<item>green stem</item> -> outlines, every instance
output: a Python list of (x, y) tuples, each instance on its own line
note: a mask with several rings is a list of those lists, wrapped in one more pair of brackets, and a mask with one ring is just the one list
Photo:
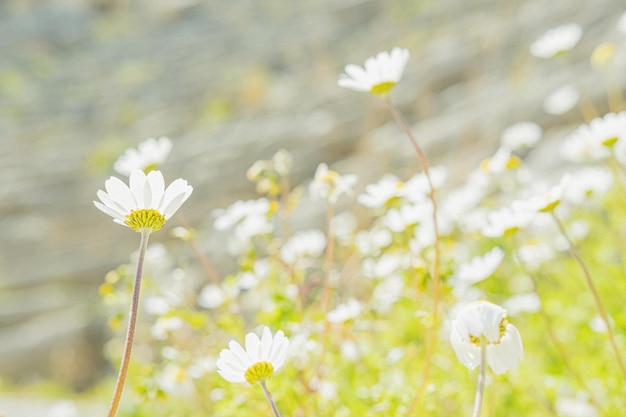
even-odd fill
[(569, 248), (569, 252), (578, 264), (583, 273), (587, 284), (593, 296), (598, 312), (606, 327), (610, 343), (619, 367), (626, 381), (626, 367), (623, 361), (618, 347), (616, 343), (611, 323), (610, 322), (609, 317), (603, 305), (598, 292), (594, 284), (588, 269), (582, 258), (576, 249), (562, 224), (554, 212), (551, 212), (552, 216), (558, 227), (561, 233), (567, 241)]
[(150, 231), (142, 230), (136, 271), (132, 299), (130, 308), (128, 325), (123, 353), (122, 360), (110, 408), (108, 413), (108, 417), (114, 417), (118, 408), (126, 378), (130, 361), (135, 331), (142, 274), (145, 254), (149, 238)]
[(429, 195), (433, 208), (432, 216), (434, 231), (434, 260), (432, 268), (433, 300), (431, 323), (428, 332), (426, 343), (425, 364), (422, 370), (421, 382), (418, 388), (415, 396), (409, 408), (407, 415), (411, 415), (415, 407), (420, 401), (429, 379), (432, 359), (437, 332), (437, 319), (440, 293), (440, 240), (437, 216), (437, 204), (434, 187), (427, 159), (417, 140), (413, 134), (408, 124), (390, 99), (386, 98), (385, 101), (394, 119), (407, 135), (417, 155), (417, 157), (426, 177), (429, 187)]
[(480, 344), (481, 356), (480, 367), (478, 379), (478, 383), (473, 410), (472, 417), (479, 417), (481, 412), (483, 396), (484, 392), (486, 375), (486, 354), (487, 344), (483, 337)]
[(265, 380), (260, 380), (260, 384), (269, 403), (272, 409), (273, 413), (275, 417), (281, 417), (278, 409), (273, 399), (271, 394), (267, 388), (266, 385)]

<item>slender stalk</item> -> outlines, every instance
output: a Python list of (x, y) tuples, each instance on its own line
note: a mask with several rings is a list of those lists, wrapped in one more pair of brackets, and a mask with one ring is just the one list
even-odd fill
[(113, 396), (108, 414), (108, 417), (114, 417), (120, 402), (129, 366), (134, 338), (138, 308), (141, 281), (145, 254), (149, 238), (150, 231), (144, 230), (141, 233), (141, 238), (133, 291), (132, 299), (130, 308), (128, 325), (123, 353), (122, 360)]
[(437, 218), (437, 204), (433, 182), (430, 174), (429, 165), (426, 157), (417, 140), (413, 134), (409, 126), (391, 100), (387, 98), (385, 101), (393, 117), (407, 135), (415, 151), (429, 186), (429, 195), (433, 208), (432, 216), (434, 231), (434, 260), (432, 268), (433, 301), (431, 322), (428, 331), (426, 345), (425, 364), (422, 371), (421, 383), (418, 388), (407, 415), (411, 415), (416, 405), (419, 403), (427, 385), (430, 375), (430, 370), (435, 343), (437, 335), (437, 319), (440, 295), (440, 273), (439, 269), (440, 259), (440, 243), (439, 230)]
[(485, 385), (486, 363), (486, 354), (487, 344), (483, 337), (481, 341), (481, 347), (480, 345), (481, 352), (480, 371), (479, 369), (478, 383), (473, 410), (472, 417), (479, 417), (481, 412), (483, 396), (484, 392)]
[(582, 258), (576, 249), (568, 235), (564, 227), (556, 215), (553, 210), (551, 214), (561, 233), (567, 241), (569, 248), (569, 252), (578, 264), (584, 275), (586, 282), (593, 296), (598, 312), (606, 327), (609, 341), (620, 369), (626, 381), (626, 367), (623, 361), (618, 347), (616, 343), (614, 333), (607, 313), (603, 305), (598, 292), (594, 284), (588, 269)]
[(323, 294), (323, 309), (325, 314), (329, 312), (331, 295), (330, 280), (334, 247), (334, 240), (332, 226), (332, 220), (334, 213), (334, 208), (332, 203), (328, 202), (326, 233), (328, 242), (327, 243), (325, 258), (325, 264), (324, 266), (325, 270)]
[(280, 413), (273, 399), (271, 394), (267, 388), (266, 385), (265, 380), (260, 380), (260, 384), (263, 389), (265, 395), (272, 409), (273, 413), (275, 417), (280, 417)]

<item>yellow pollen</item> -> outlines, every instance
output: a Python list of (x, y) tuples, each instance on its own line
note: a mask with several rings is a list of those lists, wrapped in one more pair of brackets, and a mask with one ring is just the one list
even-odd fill
[[(499, 337), (497, 341), (493, 342), (488, 342), (487, 340), (487, 344), (499, 344), (504, 336), (506, 332), (506, 329), (509, 323), (507, 318), (503, 317), (499, 324)], [(481, 337), (478, 337), (474, 335), (470, 334), (469, 337), (471, 343), (475, 345), (480, 347), (481, 345)], [(486, 342), (486, 337), (485, 340)]]
[(255, 363), (248, 368), (245, 373), (244, 376), (247, 382), (251, 384), (254, 384), (271, 376), (274, 370), (273, 365), (269, 362), (263, 361)]
[(522, 162), (520, 158), (514, 155), (507, 160), (505, 167), (508, 169), (512, 169), (516, 168), (520, 166)]
[(372, 94), (379, 95), (385, 95), (389, 93), (395, 85), (396, 83), (392, 81), (387, 81), (372, 86), (370, 91)]
[(161, 214), (158, 210), (152, 209), (138, 209), (136, 210), (132, 210), (126, 217), (125, 224), (135, 231), (140, 232), (147, 229), (152, 232), (157, 231), (162, 228), (166, 220), (163, 214)]
[(335, 181), (339, 176), (339, 175), (337, 172), (329, 170), (321, 179), (323, 181), (331, 183)]

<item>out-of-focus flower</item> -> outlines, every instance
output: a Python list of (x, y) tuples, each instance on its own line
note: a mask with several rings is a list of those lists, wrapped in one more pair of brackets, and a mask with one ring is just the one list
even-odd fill
[(543, 108), (548, 114), (557, 115), (561, 115), (566, 113), (574, 107), (578, 102), (580, 98), (580, 92), (574, 85), (566, 85), (559, 88), (546, 97), (543, 103)]
[(376, 255), (380, 254), (381, 250), (391, 244), (393, 240), (393, 235), (387, 230), (379, 227), (375, 227), (370, 230), (358, 232), (355, 237), (355, 243), (360, 253), (364, 255), (376, 256)]
[[(75, 403), (71, 401), (67, 400), (62, 400), (54, 403), (50, 407), (48, 414), (49, 417), (78, 417), (78, 409)], [(0, 417), (5, 415), (0, 412)]]
[(115, 161), (113, 166), (114, 170), (123, 175), (129, 176), (133, 171), (137, 169), (148, 172), (157, 168), (165, 161), (172, 149), (172, 143), (170, 139), (166, 137), (161, 137), (157, 139), (150, 138), (142, 142), (136, 148), (129, 148)]
[(163, 391), (170, 394), (189, 395), (193, 393), (195, 389), (193, 379), (185, 368), (177, 364), (169, 363), (164, 368), (158, 378), (158, 385)]
[(229, 349), (222, 350), (216, 363), (220, 375), (229, 382), (254, 384), (258, 382), (262, 382), (283, 366), (286, 359), (290, 341), (285, 336), (282, 330), (277, 331), (273, 337), (268, 327), (264, 327), (261, 339), (254, 333), (248, 333), (245, 338), (245, 349), (237, 342), (233, 340), (229, 344)]
[(520, 334), (516, 327), (508, 322), (505, 310), (501, 307), (486, 301), (475, 301), (462, 308), (453, 322), (450, 340), (457, 357), (461, 363), (470, 369), (480, 365), (481, 357), (480, 351), (482, 346), (486, 346), (486, 356), (487, 362), (495, 374), (501, 374), (507, 371), (517, 369), (518, 363), (523, 358), (523, 348)]
[(612, 61), (615, 56), (617, 48), (615, 44), (606, 42), (599, 45), (593, 51), (590, 59), (592, 67), (596, 68), (600, 68), (605, 67)]
[(386, 175), (379, 181), (377, 183), (369, 184), (365, 187), (365, 192), (357, 197), (358, 202), (369, 208), (375, 208), (382, 207), (390, 203), (391, 200), (401, 196), (402, 194), (401, 190), (404, 186), (404, 182), (401, 181), (396, 177), (392, 175)]
[(362, 309), (362, 304), (357, 300), (351, 297), (346, 303), (338, 305), (337, 307), (327, 313), (327, 320), (332, 323), (341, 323), (355, 318), (361, 313)]
[(165, 190), (163, 174), (159, 171), (152, 171), (147, 174), (140, 170), (134, 170), (130, 175), (129, 186), (116, 177), (110, 177), (105, 183), (106, 192), (99, 189), (97, 195), (102, 202), (93, 201), (96, 207), (113, 218), (114, 222), (129, 227), (138, 232), (153, 232), (159, 230), (172, 215), (178, 210), (194, 190), (184, 179), (178, 179), (172, 182)]
[(535, 195), (529, 199), (524, 201), (518, 201), (514, 202), (524, 208), (521, 210), (527, 210), (533, 212), (552, 212), (560, 204), (564, 188), (565, 188), (570, 181), (569, 175), (565, 174), (557, 185), (551, 188), (546, 192)]
[(493, 156), (482, 161), (480, 167), (483, 171), (492, 174), (500, 174), (508, 170), (518, 168), (521, 164), (521, 159), (515, 155), (512, 154), (511, 149), (504, 147), (500, 147)]
[(161, 340), (165, 340), (169, 332), (182, 328), (186, 324), (181, 318), (175, 317), (164, 317), (158, 319), (154, 324), (151, 330), (152, 336), (156, 339)]
[(325, 199), (332, 204), (336, 203), (340, 195), (351, 195), (353, 191), (353, 188), (357, 181), (357, 175), (347, 175), (341, 176), (336, 172), (328, 169), (327, 165), (323, 163), (317, 167), (314, 179), (311, 183), (309, 188), (311, 196), (315, 198)]
[(563, 199), (576, 205), (584, 203), (587, 200), (600, 198), (609, 190), (613, 183), (614, 179), (612, 172), (609, 168), (598, 166), (592, 166), (579, 169), (570, 173), (570, 180), (565, 186), (563, 193)]
[(273, 232), (273, 225), (270, 221), (273, 208), (269, 200), (265, 198), (261, 198), (256, 200), (237, 201), (226, 209), (215, 209), (212, 214), (215, 217), (214, 226), (216, 230), (233, 230), (231, 244), (234, 249), (230, 252), (236, 253), (241, 251), (250, 241), (253, 237)]
[(460, 264), (455, 274), (455, 278), (461, 282), (469, 284), (473, 284), (482, 281), (491, 275), (500, 264), (504, 256), (504, 252), (500, 247), (495, 247), (484, 255), (475, 257), (466, 263)]
[(283, 260), (288, 263), (293, 263), (302, 257), (317, 258), (322, 254), (326, 245), (326, 237), (324, 233), (318, 230), (309, 230), (295, 233), (282, 247), (280, 253)]
[(598, 417), (598, 410), (585, 399), (578, 397), (561, 397), (557, 400), (556, 407), (556, 412), (559, 417)]
[(366, 60), (363, 68), (356, 65), (350, 64), (345, 67), (345, 73), (340, 75), (338, 82), (339, 86), (351, 89), (356, 91), (369, 92), (376, 95), (387, 95), (401, 78), (409, 58), (409, 50), (395, 47), (391, 52), (380, 52), (375, 57), (371, 57)]
[(535, 313), (541, 310), (541, 301), (538, 295), (534, 293), (518, 294), (513, 296), (503, 302), (503, 306), (511, 317), (523, 312)]
[(547, 31), (530, 45), (530, 53), (534, 56), (542, 58), (551, 58), (555, 56), (566, 52), (574, 48), (582, 36), (582, 29), (579, 25), (571, 23), (556, 27)]
[(532, 212), (516, 205), (511, 205), (492, 211), (487, 214), (487, 224), (481, 229), (481, 233), (486, 237), (501, 237), (505, 235), (512, 234), (528, 225), (532, 217)]
[(532, 240), (524, 242), (517, 250), (517, 255), (527, 268), (536, 269), (544, 263), (554, 258), (555, 254), (555, 250), (548, 244), (540, 240)]
[(209, 284), (202, 289), (198, 297), (198, 304), (203, 307), (211, 309), (217, 308), (223, 304), (226, 299), (226, 295), (224, 291), (217, 285), (213, 284)]
[(581, 126), (568, 137), (565, 141), (562, 149), (563, 153), (566, 158), (575, 162), (582, 162), (590, 160), (600, 160), (605, 159), (611, 155), (611, 149), (619, 143), (625, 141), (626, 131), (626, 111), (618, 113), (608, 113), (602, 117), (594, 118), (589, 124)]
[(514, 151), (525, 148), (531, 147), (541, 140), (543, 132), (540, 126), (533, 122), (520, 122), (506, 128), (503, 132), (500, 138), (501, 146), (509, 150)]

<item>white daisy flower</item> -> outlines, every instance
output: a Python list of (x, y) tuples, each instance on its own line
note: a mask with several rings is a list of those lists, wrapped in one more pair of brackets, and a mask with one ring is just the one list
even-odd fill
[(345, 73), (340, 75), (338, 82), (339, 86), (357, 91), (368, 92), (378, 95), (384, 95), (388, 94), (402, 76), (405, 67), (409, 58), (409, 50), (395, 47), (391, 52), (380, 52), (374, 57), (370, 57), (365, 61), (364, 68), (352, 64), (345, 66)]
[(361, 313), (362, 309), (362, 305), (357, 299), (351, 298), (344, 304), (340, 304), (334, 309), (328, 312), (327, 316), (327, 320), (332, 323), (341, 323), (355, 318)]
[(480, 164), (480, 168), (485, 172), (491, 174), (500, 174), (508, 170), (518, 168), (522, 162), (520, 158), (515, 155), (513, 155), (511, 149), (501, 146), (493, 156), (484, 160)]
[(311, 182), (309, 190), (312, 197), (328, 200), (331, 204), (335, 204), (341, 195), (351, 195), (353, 191), (353, 188), (357, 181), (357, 175), (340, 175), (336, 172), (328, 169), (327, 165), (323, 163), (318, 166), (315, 175), (314, 180)]
[(220, 375), (229, 382), (254, 384), (258, 382), (262, 382), (283, 366), (287, 356), (289, 341), (285, 336), (282, 330), (277, 331), (273, 337), (268, 327), (264, 327), (261, 339), (254, 333), (248, 333), (245, 338), (245, 349), (237, 342), (233, 340), (229, 344), (229, 349), (222, 350), (216, 363)]
[(287, 263), (291, 264), (304, 257), (315, 258), (319, 257), (323, 252), (326, 246), (326, 237), (324, 233), (319, 230), (310, 230), (306, 231), (302, 231), (295, 234), (282, 246), (280, 253), (282, 259)]
[(377, 208), (382, 207), (387, 204), (393, 199), (402, 196), (402, 190), (404, 186), (404, 182), (401, 181), (393, 175), (388, 174), (376, 183), (368, 184), (365, 188), (364, 193), (358, 196), (357, 201), (368, 208)]
[(463, 307), (452, 324), (452, 329), (450, 337), (451, 343), (457, 357), (461, 363), (472, 370), (481, 363), (481, 345), (486, 345), (486, 356), (487, 362), (495, 374), (501, 374), (507, 371), (517, 369), (519, 360), (523, 359), (523, 348), (520, 334), (516, 327), (508, 322), (506, 315), (506, 310), (501, 307), (486, 301), (475, 301)]
[(548, 114), (557, 115), (561, 115), (566, 113), (574, 107), (578, 102), (580, 98), (580, 92), (574, 85), (565, 85), (551, 93), (543, 102), (543, 108)]
[(549, 30), (532, 43), (530, 47), (530, 51), (533, 56), (544, 58), (551, 58), (559, 54), (565, 53), (575, 47), (582, 36), (582, 29), (579, 25), (571, 23), (573, 24), (565, 24)]
[(506, 128), (503, 132), (500, 139), (502, 147), (507, 149), (513, 151), (534, 146), (542, 137), (542, 128), (534, 122), (520, 122)]
[(129, 176), (132, 171), (137, 169), (148, 172), (156, 168), (163, 163), (171, 151), (172, 147), (172, 143), (170, 139), (166, 137), (161, 137), (157, 139), (150, 138), (142, 142), (136, 148), (128, 148), (115, 162), (113, 166), (114, 170), (123, 175)]
[(511, 234), (527, 226), (530, 222), (533, 213), (516, 205), (514, 206), (508, 206), (492, 211), (487, 214), (487, 224), (481, 228), (481, 233), (486, 237), (501, 237), (505, 235)]
[(563, 191), (563, 198), (567, 201), (575, 205), (579, 205), (589, 200), (597, 199), (605, 194), (610, 188), (614, 182), (614, 178), (613, 174), (609, 168), (600, 166), (591, 166), (582, 168), (570, 173), (570, 180)]
[(159, 230), (165, 223), (182, 205), (194, 190), (184, 179), (177, 179), (165, 188), (163, 174), (159, 171), (152, 171), (147, 174), (140, 170), (135, 170), (130, 174), (129, 186), (116, 177), (110, 177), (105, 183), (106, 192), (99, 189), (97, 195), (102, 202), (93, 201), (96, 207), (113, 218), (114, 222), (129, 227), (138, 232), (153, 232)]
[(597, 409), (592, 405), (583, 397), (579, 396), (580, 397), (561, 397), (557, 400), (556, 407), (556, 412), (559, 417), (597, 417), (599, 413)]
[(473, 284), (482, 281), (491, 275), (497, 269), (504, 257), (504, 251), (498, 247), (494, 247), (492, 250), (481, 256), (474, 257), (466, 263), (460, 264), (455, 274), (456, 279), (464, 283)]
[(575, 162), (583, 162), (589, 160), (600, 160), (608, 158), (611, 154), (611, 149), (614, 145), (620, 150), (624, 145), (619, 142), (626, 142), (626, 111), (618, 113), (608, 113), (602, 117), (594, 118), (589, 124), (581, 126), (568, 137), (565, 141), (562, 149), (563, 153), (566, 158)]
[(557, 185), (551, 188), (546, 192), (535, 195), (529, 199), (524, 201), (518, 201), (514, 202), (514, 205), (518, 205), (523, 210), (527, 210), (533, 212), (541, 212), (539, 213), (551, 212), (560, 204), (565, 187), (569, 184), (570, 180), (569, 174), (565, 174)]

